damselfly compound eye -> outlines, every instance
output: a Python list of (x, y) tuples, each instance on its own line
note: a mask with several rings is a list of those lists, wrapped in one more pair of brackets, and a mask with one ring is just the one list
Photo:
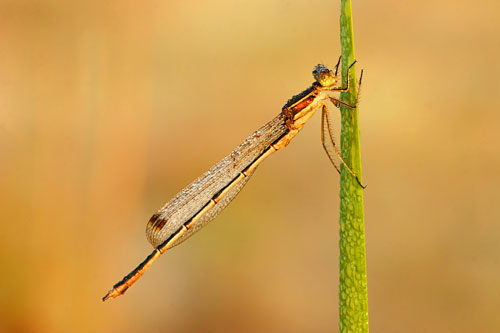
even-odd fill
[(312, 73), (314, 78), (321, 86), (325, 87), (329, 87), (335, 85), (337, 81), (337, 79), (332, 71), (330, 70), (325, 66), (321, 64), (317, 64), (314, 69)]

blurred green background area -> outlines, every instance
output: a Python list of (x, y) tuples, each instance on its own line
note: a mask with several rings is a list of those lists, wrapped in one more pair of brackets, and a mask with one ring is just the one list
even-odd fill
[[(185, 243), (167, 252), (125, 296), (102, 304), (103, 294), (153, 250), (143, 234), (149, 217), (173, 195), (237, 146), (245, 137), (280, 112), (282, 104), (312, 83), (311, 70), (320, 61), (332, 67), (340, 54), (338, 1), (83, 1), (4, 1), (0, 2), (0, 254), (2, 269), (0, 284), (0, 331), (73, 332), (148, 332), (332, 332), (338, 328), (338, 177), (321, 148), (319, 116), (314, 117), (288, 147), (268, 159), (233, 203), (216, 220)], [(498, 188), (500, 183), (499, 89), (500, 57), (498, 1), (488, 0), (477, 6), (465, 1), (403, 1), (353, 2), (357, 71), (365, 69), (360, 108), (360, 121), (365, 202), (370, 323), (372, 332), (499, 332), (500, 328), (500, 217)]]

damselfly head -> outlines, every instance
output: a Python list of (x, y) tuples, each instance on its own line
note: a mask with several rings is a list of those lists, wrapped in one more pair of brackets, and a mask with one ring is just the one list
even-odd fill
[(337, 78), (334, 72), (325, 66), (321, 64), (317, 64), (313, 70), (312, 74), (315, 79), (321, 86), (326, 87), (332, 86), (336, 84), (337, 80)]

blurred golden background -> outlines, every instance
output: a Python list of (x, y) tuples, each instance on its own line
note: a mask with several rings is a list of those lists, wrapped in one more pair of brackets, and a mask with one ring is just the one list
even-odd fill
[[(320, 117), (314, 117), (292, 144), (265, 162), (239, 196), (214, 222), (188, 241), (166, 253), (126, 295), (103, 304), (100, 297), (153, 250), (143, 234), (149, 217), (178, 191), (228, 153), (248, 135), (278, 114), (286, 100), (312, 83), (311, 70), (320, 61), (333, 67), (339, 55), (339, 1), (121, 1), (1, 0), (0, 5), (0, 87), (1, 229), (0, 332), (330, 332), (338, 330), (338, 178), (320, 145)], [(500, 328), (500, 217), (498, 188), (500, 183), (500, 110), (498, 76), (500, 72), (499, 2), (488, 0), (477, 5), (464, 1), (405, 1), (353, 2), (357, 70), (366, 69), (360, 109), (360, 120), (365, 191), (370, 321), (372, 332), (498, 332)]]

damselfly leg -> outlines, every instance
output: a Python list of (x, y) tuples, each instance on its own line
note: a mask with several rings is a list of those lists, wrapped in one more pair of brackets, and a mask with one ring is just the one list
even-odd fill
[[(344, 160), (340, 151), (337, 147), (335, 143), (332, 123), (330, 119), (329, 112), (327, 105), (323, 103), (322, 108), (321, 137), (322, 145), (331, 163), (340, 174), (340, 168), (336, 165), (332, 150), (332, 148), (340, 161), (346, 168), (351, 175), (355, 178), (357, 182), (362, 188), (367, 188), (361, 182), (358, 177), (347, 164)], [(333, 97), (329, 97), (329, 99), (336, 107), (340, 107), (341, 104), (349, 109), (356, 109), (359, 103), (360, 89), (363, 75), (363, 71), (362, 69), (358, 87), (358, 92), (355, 105), (351, 105)], [(349, 90), (349, 69), (347, 75), (347, 86), (344, 88), (340, 87), (336, 87), (324, 90), (340, 92)], [(338, 64), (337, 63), (335, 73), (337, 73)], [(348, 68), (350, 69), (355, 63), (355, 62)]]

